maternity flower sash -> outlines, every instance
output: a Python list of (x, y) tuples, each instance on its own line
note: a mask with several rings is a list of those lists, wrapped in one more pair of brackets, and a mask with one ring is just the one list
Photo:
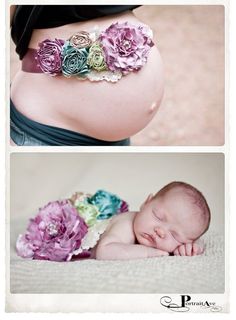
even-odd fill
[(19, 234), (16, 244), (17, 254), (23, 258), (56, 261), (69, 261), (76, 258), (84, 258), (90, 256), (90, 251), (97, 243), (101, 235), (106, 229), (111, 220), (114, 215), (126, 212), (128, 211), (128, 204), (116, 195), (103, 190), (99, 190), (93, 195), (82, 193), (75, 193), (71, 198), (67, 199), (50, 202), (45, 206), (40, 209), (34, 218), (30, 220), (25, 234)]
[(140, 70), (146, 64), (149, 51), (154, 44), (152, 40), (152, 32), (150, 28), (144, 24), (134, 25), (127, 22), (121, 23), (117, 22), (108, 27), (105, 31), (96, 30), (90, 33), (86, 31), (80, 31), (71, 36), (68, 40), (56, 39), (53, 40), (47, 39), (38, 44), (38, 49), (29, 48), (25, 56), (22, 61), (22, 70), (26, 72), (39, 73), (44, 73), (53, 76), (62, 75), (66, 77), (76, 77), (81, 80), (99, 81), (104, 80), (114, 82), (118, 81), (123, 76), (131, 72)]

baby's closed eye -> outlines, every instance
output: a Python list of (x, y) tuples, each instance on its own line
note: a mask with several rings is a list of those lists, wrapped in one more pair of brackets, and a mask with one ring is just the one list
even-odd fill
[(163, 217), (160, 213), (156, 208), (153, 208), (152, 211), (154, 216), (157, 220), (162, 221), (163, 219)]

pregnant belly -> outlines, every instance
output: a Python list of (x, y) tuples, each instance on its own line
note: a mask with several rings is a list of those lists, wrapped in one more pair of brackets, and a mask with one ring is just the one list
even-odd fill
[(158, 50), (154, 45), (149, 54), (147, 63), (139, 72), (133, 72), (125, 76), (116, 83), (111, 83), (104, 81), (96, 82), (84, 81), (80, 81), (74, 78), (68, 79), (64, 77), (52, 77), (41, 74), (36, 74), (19, 71), (12, 82), (11, 89), (11, 97), (17, 109), (27, 117), (38, 122), (79, 132), (102, 140), (113, 141), (126, 138), (135, 134), (144, 128), (151, 120), (157, 111), (161, 101), (163, 93), (163, 75), (162, 62)]

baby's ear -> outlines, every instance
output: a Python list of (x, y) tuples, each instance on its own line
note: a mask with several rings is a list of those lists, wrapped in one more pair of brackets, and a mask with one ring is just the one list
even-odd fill
[(153, 194), (149, 194), (145, 201), (145, 204), (149, 202), (153, 199)]
[(149, 194), (145, 201), (143, 203), (140, 208), (140, 210), (143, 210), (145, 205), (149, 203), (153, 198), (153, 194)]

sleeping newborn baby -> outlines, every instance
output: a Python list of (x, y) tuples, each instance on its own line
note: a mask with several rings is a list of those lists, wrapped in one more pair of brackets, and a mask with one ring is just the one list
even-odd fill
[(18, 255), (25, 258), (58, 261), (67, 261), (84, 258), (93, 258), (101, 260), (117, 260), (144, 258), (172, 255), (191, 256), (203, 253), (204, 247), (196, 241), (208, 230), (210, 219), (210, 211), (207, 203), (202, 193), (192, 186), (183, 182), (171, 182), (154, 195), (149, 195), (138, 212), (129, 212), (127, 203), (117, 196), (106, 191), (100, 190), (93, 195), (77, 193), (69, 199), (51, 202), (39, 210), (35, 218), (30, 220), (26, 233), (18, 237), (16, 247)]
[(184, 255), (191, 256), (203, 253), (203, 246), (195, 241), (208, 230), (210, 219), (210, 211), (207, 203), (203, 195), (195, 188), (188, 184), (180, 182), (172, 182), (164, 187), (155, 195), (150, 195), (142, 205), (139, 212), (130, 212), (114, 217), (111, 223), (101, 238), (93, 253), (97, 259), (127, 259), (144, 258), (168, 255), (172, 253), (175, 255)]

